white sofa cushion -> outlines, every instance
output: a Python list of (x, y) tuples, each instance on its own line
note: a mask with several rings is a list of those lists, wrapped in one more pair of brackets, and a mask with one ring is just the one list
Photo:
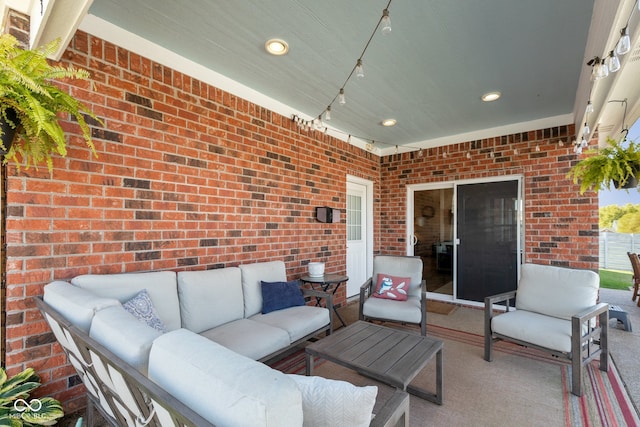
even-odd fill
[(142, 373), (146, 375), (150, 350), (153, 341), (163, 333), (136, 318), (120, 305), (99, 310), (94, 317), (89, 335), (94, 339)]
[(245, 357), (203, 337), (185, 329), (181, 329), (166, 334), (156, 339), (152, 346), (149, 363), (149, 377), (171, 394), (194, 410), (206, 419), (219, 427), (266, 426), (301, 426), (303, 422), (302, 401), (300, 392), (294, 381), (284, 374), (265, 365)]
[(336, 380), (315, 376), (286, 375), (295, 381), (302, 394), (302, 403), (304, 418), (303, 427), (335, 427), (339, 426), (360, 427), (369, 427), (372, 417), (372, 413), (378, 390), (376, 386), (369, 386), (359, 387), (344, 381)]
[[(379, 255), (374, 257), (373, 272), (372, 278), (374, 287), (378, 280), (377, 273), (400, 277), (411, 277), (411, 282), (409, 295), (420, 298), (423, 264), (421, 258), (417, 257), (387, 256)], [(389, 315), (387, 318), (391, 318)], [(421, 320), (419, 318), (417, 322)]]
[(72, 284), (89, 290), (100, 296), (115, 298), (123, 303), (132, 298), (142, 290), (146, 289), (160, 318), (168, 331), (181, 328), (180, 308), (178, 300), (176, 280), (176, 273), (169, 271), (160, 271), (158, 272), (148, 272), (94, 275), (81, 275), (72, 279)]
[(241, 282), (241, 270), (237, 267), (224, 268), (201, 271), (182, 271), (177, 274), (179, 300), (183, 327), (197, 333), (202, 332), (226, 323), (244, 318), (243, 288)]
[(244, 298), (244, 317), (248, 318), (262, 311), (262, 300), (261, 281), (268, 282), (287, 282), (286, 267), (283, 261), (271, 261), (258, 263), (239, 265), (242, 273), (242, 283)]
[(202, 336), (214, 341), (239, 354), (255, 360), (258, 360), (290, 345), (291, 341), (288, 333), (283, 329), (271, 326), (267, 324), (248, 319), (241, 319), (201, 332)]
[(521, 277), (517, 289), (516, 308), (520, 310), (526, 310), (568, 320), (574, 315), (596, 304), (598, 295), (599, 283), (599, 276), (594, 271), (533, 264), (524, 264), (521, 268)]
[(550, 349), (567, 353), (571, 352), (571, 321), (551, 316), (545, 315), (523, 310), (515, 310), (495, 316), (491, 321), (491, 328), (493, 332)]
[(56, 281), (45, 285), (44, 290), (43, 300), (57, 311), (72, 324), (88, 334), (92, 320), (96, 312), (107, 307), (115, 306), (119, 306), (120, 302), (114, 298), (108, 298), (99, 296), (87, 290), (74, 286), (67, 282), (61, 281)]
[[(330, 318), (328, 309), (322, 307), (308, 306), (295, 306), (263, 314), (256, 314), (249, 319), (270, 325), (287, 331), (292, 342), (296, 341), (328, 325)], [(299, 320), (304, 318), (304, 321)]]

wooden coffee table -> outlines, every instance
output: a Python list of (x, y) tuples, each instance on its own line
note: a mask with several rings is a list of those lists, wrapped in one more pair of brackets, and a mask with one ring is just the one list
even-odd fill
[[(320, 357), (397, 388), (438, 404), (443, 404), (443, 342), (439, 340), (414, 333), (382, 326), (362, 321), (358, 321), (306, 347), (306, 375), (313, 375), (315, 357)], [(430, 361), (436, 354), (436, 393), (409, 384)]]

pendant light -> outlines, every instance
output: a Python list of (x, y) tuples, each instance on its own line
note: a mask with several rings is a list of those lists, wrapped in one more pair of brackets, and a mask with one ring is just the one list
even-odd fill
[(621, 36), (616, 46), (616, 53), (619, 55), (624, 55), (630, 51), (631, 47), (630, 37), (628, 33), (628, 28), (626, 25), (621, 31)]
[(341, 88), (339, 92), (339, 94), (338, 98), (339, 104), (343, 105), (346, 104), (346, 100), (344, 90), (344, 88)]
[(614, 50), (611, 50), (608, 57), (606, 59), (606, 64), (608, 68), (609, 72), (615, 73), (616, 72), (620, 69), (621, 65), (618, 57), (615, 53)]
[(359, 80), (360, 79), (364, 78), (364, 71), (362, 61), (363, 60), (359, 59), (358, 58), (356, 67), (355, 70), (356, 76)]
[(385, 8), (383, 11), (383, 16), (381, 20), (381, 23), (382, 27), (381, 31), (383, 34), (387, 34), (391, 33), (391, 21), (389, 15), (389, 10)]

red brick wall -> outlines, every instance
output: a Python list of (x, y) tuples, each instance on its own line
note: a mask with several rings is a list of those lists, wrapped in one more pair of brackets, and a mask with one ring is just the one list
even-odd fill
[[(44, 168), (18, 171), (9, 165), (7, 182), (6, 365), (11, 374), (28, 365), (36, 368), (45, 384), (40, 393), (60, 398), (68, 411), (84, 405), (81, 387), (30, 298), (42, 294), (43, 285), (55, 279), (69, 279), (79, 274), (214, 268), (275, 259), (285, 260), (290, 279), (302, 274), (308, 261), (325, 260), (328, 271), (345, 272), (345, 224), (322, 224), (314, 221), (314, 207), (326, 205), (345, 210), (345, 175), (354, 175), (374, 182), (374, 252), (404, 253), (406, 184), (521, 173), (525, 176), (527, 260), (597, 268), (597, 199), (578, 196), (577, 187), (563, 179), (574, 157), (569, 146), (558, 148), (559, 137), (566, 141), (572, 130), (566, 128), (531, 132), (495, 140), (496, 156), (490, 160), (488, 151), (495, 141), (475, 141), (472, 160), (465, 157), (468, 144), (449, 147), (446, 160), (433, 149), (418, 153), (379, 157), (316, 131), (300, 131), (291, 120), (80, 31), (65, 53), (62, 62), (91, 70), (93, 82), (68, 85), (68, 89), (105, 121), (105, 126), (92, 128), (99, 157), (94, 159), (82, 140), (76, 123), (65, 123), (71, 144), (67, 158), (55, 158), (53, 175)], [(336, 300), (344, 302), (344, 292)], [(539, 142), (541, 152), (533, 151)]]
[[(330, 206), (345, 211), (346, 174), (379, 181), (379, 157), (317, 131), (302, 131), (289, 119), (82, 32), (76, 35), (62, 62), (91, 70), (94, 91), (86, 81), (67, 88), (105, 122), (104, 128), (95, 125), (92, 132), (99, 158), (94, 158), (80, 137), (76, 123), (65, 123), (71, 145), (67, 158), (55, 158), (52, 176), (45, 167), (19, 171), (12, 167), (8, 169), (6, 338), (7, 342), (6, 366), (13, 372), (29, 364), (42, 374), (46, 392), (66, 390), (71, 373), (58, 346), (51, 344), (51, 335), (29, 297), (42, 294), (43, 285), (55, 279), (67, 280), (79, 274), (159, 270), (206, 269), (277, 259), (286, 261), (289, 278), (299, 277), (309, 261), (326, 261), (328, 271), (345, 273), (346, 235), (344, 224), (322, 224), (315, 220), (315, 206)], [(78, 387), (61, 395), (66, 402), (79, 393)], [(337, 302), (345, 298), (342, 288)]]
[(590, 192), (580, 195), (577, 186), (565, 176), (578, 159), (570, 142), (574, 134), (573, 125), (456, 144), (448, 147), (423, 150), (422, 155), (416, 152), (385, 156), (381, 159), (381, 191), (383, 202), (380, 209), (381, 222), (380, 245), (391, 253), (406, 254), (406, 185), (462, 180), (521, 174), (524, 178), (524, 210), (525, 234), (524, 238), (525, 260), (531, 262), (598, 270), (598, 201), (596, 193)]

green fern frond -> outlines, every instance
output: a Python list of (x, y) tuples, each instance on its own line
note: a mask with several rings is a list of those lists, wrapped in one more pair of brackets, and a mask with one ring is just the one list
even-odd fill
[(92, 140), (91, 129), (84, 116), (89, 117), (99, 123), (103, 122), (83, 104), (62, 89), (56, 82), (67, 79), (87, 80), (90, 76), (88, 71), (70, 66), (66, 67), (50, 64), (47, 57), (58, 49), (59, 40), (53, 41), (42, 47), (32, 50), (22, 50), (15, 38), (8, 34), (1, 34), (0, 39), (0, 117), (5, 117), (5, 111), (9, 108), (15, 110), (20, 124), (17, 137), (4, 159), (5, 164), (8, 160), (14, 161), (19, 169), (23, 164), (27, 168), (45, 163), (51, 172), (53, 167), (52, 155), (66, 156), (67, 152), (67, 139), (60, 124), (60, 113), (70, 114), (78, 123), (86, 144), (97, 158), (95, 146)]

